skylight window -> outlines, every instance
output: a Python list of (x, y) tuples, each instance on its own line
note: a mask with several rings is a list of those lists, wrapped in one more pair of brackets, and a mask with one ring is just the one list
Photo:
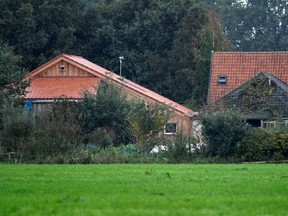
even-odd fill
[(219, 77), (218, 75), (218, 80), (217, 84), (221, 86), (223, 86), (227, 84), (227, 76), (225, 75), (220, 75)]

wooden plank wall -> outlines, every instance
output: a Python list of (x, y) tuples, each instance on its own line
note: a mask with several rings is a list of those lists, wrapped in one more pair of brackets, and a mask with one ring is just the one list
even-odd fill
[(37, 114), (38, 113), (47, 111), (51, 110), (51, 105), (53, 104), (49, 103), (33, 103), (33, 112)]
[(61, 61), (53, 65), (40, 74), (38, 75), (41, 76), (54, 76), (52, 77), (59, 76), (91, 76), (91, 74), (79, 68), (64, 61)]

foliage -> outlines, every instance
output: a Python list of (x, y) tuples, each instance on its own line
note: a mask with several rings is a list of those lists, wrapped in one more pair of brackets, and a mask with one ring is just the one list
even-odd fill
[(77, 121), (77, 108), (75, 103), (64, 99), (53, 104), (52, 105), (52, 109), (49, 111), (37, 114), (35, 121), (37, 126), (34, 133), (33, 148), (30, 149), (32, 158), (35, 157), (44, 157), (56, 155), (61, 154), (65, 154), (66, 152), (78, 147), (81, 143), (82, 139), (81, 135), (81, 129)]
[(257, 161), (282, 160), (288, 158), (288, 133), (283, 131), (268, 131), (264, 129), (257, 129), (242, 139), (238, 146), (238, 155), (242, 160), (247, 161)]
[(287, 9), (287, 0), (266, 0), (262, 1), (254, 0), (243, 1), (233, 0), (210, 0), (205, 0), (207, 6), (216, 11), (222, 17), (225, 35), (228, 37), (231, 42), (234, 50), (245, 51), (278, 51), (287, 50)]
[(123, 76), (180, 103), (188, 102), (190, 106), (195, 107), (204, 104), (208, 85), (209, 68), (212, 49), (217, 50), (222, 50), (227, 48), (219, 19), (216, 14), (212, 15), (203, 5), (200, 0), (193, 1), (187, 0), (172, 0), (166, 1), (158, 0), (142, 1), (127, 0), (123, 1), (113, 0), (85, 1), (81, 0), (51, 1), (41, 0), (37, 1), (31, 0), (22, 1), (10, 0), (2, 0), (0, 6), (2, 12), (0, 16), (0, 40), (15, 48), (15, 53), (23, 58), (21, 66), (32, 70), (62, 52), (80, 55), (113, 71), (119, 71), (119, 56), (125, 56), (123, 64)]
[[(146, 104), (143, 100), (137, 99), (129, 99), (121, 87), (114, 86), (109, 80), (104, 81), (106, 82), (99, 85), (96, 96), (86, 92), (86, 94), (83, 101), (79, 102), (79, 122), (83, 131), (87, 138), (86, 142), (99, 143), (103, 147), (109, 145), (119, 146), (122, 144), (126, 144), (135, 142), (140, 146), (149, 149), (148, 146), (149, 140), (153, 140), (163, 128), (163, 127), (167, 122), (171, 115), (168, 107), (160, 104)], [(104, 146), (103, 142), (107, 143)]]
[(269, 82), (267, 78), (265, 78), (257, 77), (256, 79), (252, 79), (247, 85), (243, 91), (240, 96), (243, 109), (247, 109), (242, 111), (254, 111), (267, 108), (271, 106), (268, 101), (276, 87), (275, 83), (270, 80)]
[(191, 148), (188, 146), (192, 143), (188, 142), (190, 141), (187, 136), (180, 132), (176, 134), (176, 135), (172, 141), (166, 141), (165, 146), (169, 147), (166, 149), (168, 150), (163, 152), (163, 155), (169, 159), (169, 162), (174, 163), (186, 162), (189, 161), (191, 154)]
[(23, 157), (29, 150), (33, 137), (34, 128), (35, 128), (34, 122), (29, 111), (18, 106), (12, 101), (7, 101), (7, 99), (4, 103), (2, 111), (3, 115), (3, 128), (0, 132), (0, 138), (1, 146), (7, 149), (8, 152), (15, 152), (15, 155), (17, 162), (21, 163)]
[(22, 63), (17, 65), (32, 70), (62, 52), (80, 55), (113, 71), (119, 71), (119, 56), (124, 56), (123, 75), (128, 78), (175, 101), (185, 104), (193, 108), (198, 108), (206, 102), (210, 67), (211, 50), (220, 51), (229, 49), (228, 38), (232, 45), (232, 49), (243, 51), (253, 51), (286, 50), (287, 44), (287, 21), (286, 17), (287, 5), (285, 0), (274, 1), (270, 0), (262, 1), (251, 0), (247, 2), (235, 0), (204, 0), (200, 1), (180, 0), (161, 1), (161, 0), (142, 1), (127, 0), (123, 1), (113, 0), (84, 1), (80, 0), (53, 1), (39, 0), (41, 1), (28, 0), (19, 2), (15, 0), (2, 0), (0, 6), (2, 12), (0, 16), (0, 41), (14, 51), (16, 56), (22, 57)]
[[(145, 146), (146, 151), (150, 152), (153, 147), (153, 141), (163, 129), (163, 128), (167, 123), (171, 116), (171, 110), (167, 106), (156, 103), (154, 104), (148, 104), (141, 100), (132, 100), (130, 106), (131, 104), (130, 110), (128, 114), (128, 120), (132, 128), (132, 131), (136, 139), (135, 140), (138, 145), (143, 149)], [(147, 144), (150, 143), (150, 145)]]
[[(19, 66), (21, 61), (21, 57), (15, 54), (12, 48), (7, 45), (0, 40), (0, 94), (1, 98), (3, 97), (7, 97), (8, 95), (15, 96), (21, 92), (16, 91), (21, 89), (16, 88), (19, 84), (24, 72)], [(16, 86), (7, 86), (12, 83)], [(14, 90), (14, 92), (11, 91)]]
[(21, 102), (21, 96), (25, 95), (24, 94), (24, 91), (27, 85), (21, 81), (24, 72), (19, 66), (19, 65), (21, 61), (21, 57), (15, 54), (12, 47), (10, 47), (6, 44), (1, 41), (1, 38), (0, 40), (0, 129), (3, 127), (2, 122), (3, 113), (1, 112), (3, 103), (5, 99), (10, 98), (8, 99), (14, 98), (14, 101), (18, 100), (18, 102)]
[(235, 155), (236, 147), (239, 142), (246, 136), (250, 129), (246, 122), (241, 118), (240, 114), (236, 111), (232, 110), (226, 111), (220, 111), (202, 116), (203, 130), (203, 134), (206, 140), (207, 144), (206, 148), (208, 156), (218, 156), (222, 158), (227, 158)]
[(127, 116), (130, 106), (125, 94), (119, 92), (123, 92), (120, 87), (114, 86), (108, 79), (109, 84), (105, 83), (101, 83), (97, 90), (97, 94), (93, 95), (88, 92), (84, 95), (84, 99), (79, 103), (78, 114), (79, 123), (81, 126), (83, 133), (87, 135), (87, 139), (86, 142), (90, 142), (92, 137), (94, 142), (102, 142), (102, 137), (97, 135), (99, 128), (108, 136), (107, 139), (111, 139), (113, 145), (118, 146), (122, 144), (130, 143), (133, 139), (133, 135), (131, 131), (131, 127), (128, 121)]
[(58, 0), (52, 1), (41, 0), (39, 1), (29, 0), (20, 2), (16, 0), (2, 0), (0, 6), (2, 12), (0, 16), (0, 39), (11, 46), (15, 47), (15, 53), (23, 57), (24, 57), (22, 66), (26, 68), (33, 69), (61, 52), (76, 52), (75, 48), (78, 29), (79, 29), (83, 16), (85, 4), (82, 0), (70, 0), (62, 1)]

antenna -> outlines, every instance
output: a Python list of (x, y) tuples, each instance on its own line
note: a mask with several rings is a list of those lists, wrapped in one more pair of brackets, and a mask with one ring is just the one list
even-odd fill
[(120, 76), (122, 76), (122, 62), (124, 59), (124, 57), (122, 56), (119, 57), (120, 65)]

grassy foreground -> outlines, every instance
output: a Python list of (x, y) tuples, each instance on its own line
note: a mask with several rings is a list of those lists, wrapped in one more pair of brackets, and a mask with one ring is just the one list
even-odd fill
[(172, 165), (123, 164), (109, 165), (1, 165), (0, 166), (0, 215), (86, 215), (189, 215), (288, 215), (288, 164), (260, 165), (253, 164), (231, 165), (192, 165), (188, 164)]

